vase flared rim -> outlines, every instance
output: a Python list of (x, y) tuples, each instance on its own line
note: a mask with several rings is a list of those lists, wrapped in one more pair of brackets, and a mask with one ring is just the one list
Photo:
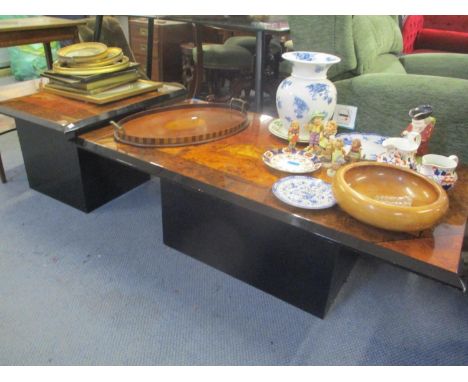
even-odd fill
[(302, 63), (321, 64), (325, 65), (329, 64), (329, 65), (338, 63), (342, 60), (340, 57), (326, 53), (319, 52), (303, 51), (295, 51), (291, 52), (287, 52), (282, 55), (283, 59), (288, 61)]

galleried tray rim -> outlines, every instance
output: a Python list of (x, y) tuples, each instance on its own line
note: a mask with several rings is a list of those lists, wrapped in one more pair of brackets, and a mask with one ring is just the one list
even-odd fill
[[(250, 123), (247, 112), (243, 107), (244, 105), (240, 108), (233, 105), (216, 103), (195, 103), (193, 104), (178, 104), (165, 107), (159, 107), (153, 108), (133, 114), (122, 119), (117, 123), (111, 121), (114, 127), (114, 139), (118, 142), (140, 147), (174, 147), (201, 144), (218, 140), (237, 134), (246, 128)], [(242, 121), (226, 128), (216, 131), (212, 131), (204, 134), (188, 135), (184, 137), (141, 137), (125, 133), (125, 123), (135, 120), (148, 115), (157, 114), (162, 114), (166, 112), (177, 110), (204, 109), (214, 109), (212, 108), (222, 109), (229, 113), (235, 113), (242, 116)]]

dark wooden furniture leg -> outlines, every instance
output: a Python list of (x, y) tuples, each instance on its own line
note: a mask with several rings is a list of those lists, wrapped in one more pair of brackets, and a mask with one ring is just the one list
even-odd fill
[(154, 18), (150, 17), (148, 19), (148, 26), (147, 47), (147, 54), (146, 73), (148, 78), (151, 79), (152, 77), (152, 65), (153, 55), (154, 23)]
[(357, 255), (339, 244), (317, 236), (298, 228), (224, 201), (194, 189), (187, 188), (169, 180), (161, 179), (163, 234), (165, 244), (293, 305), (323, 319), (354, 264)]
[(93, 41), (98, 42), (99, 42), (101, 34), (102, 27), (103, 17), (102, 15), (97, 15), (95, 19), (95, 28), (93, 37)]
[[(183, 43), (180, 45), (182, 53), (182, 83), (186, 88), (189, 94), (193, 94), (192, 89), (193, 91), (195, 76), (195, 64), (193, 60), (193, 56), (192, 52), (194, 47), (194, 43), (190, 42), (188, 43)], [(189, 98), (193, 98), (190, 95)]]
[(1, 152), (0, 154), (0, 178), (2, 183), (6, 183), (7, 182), (6, 175), (4, 170), (3, 161), (2, 163)]
[(76, 144), (59, 131), (41, 127), (25, 120), (16, 119), (16, 125), (29, 184), (31, 188), (85, 212), (89, 212), (118, 196), (149, 180), (149, 175), (113, 160), (101, 157), (78, 148)]
[(201, 27), (197, 24), (193, 24), (194, 32), (194, 41), (197, 51), (197, 61), (195, 64), (195, 77), (194, 84), (188, 98), (194, 98), (199, 93), (201, 85), (203, 81), (204, 70), (203, 67), (203, 55), (202, 38)]
[(256, 51), (255, 74), (255, 110), (258, 114), (262, 112), (263, 102), (263, 79), (264, 57), (264, 53), (265, 35), (264, 31), (260, 30), (256, 32)]
[(52, 69), (53, 59), (51, 49), (50, 42), (44, 42), (43, 44), (44, 48), (47, 67), (49, 70)]

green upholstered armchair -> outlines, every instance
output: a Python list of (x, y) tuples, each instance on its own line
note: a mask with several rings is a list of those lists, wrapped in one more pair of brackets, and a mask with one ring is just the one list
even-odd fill
[[(431, 152), (446, 155), (457, 154), (464, 163), (468, 163), (468, 54), (436, 53), (401, 55), (402, 47), (402, 37), (396, 16), (290, 16), (289, 21), (294, 50), (317, 51), (330, 53), (343, 58), (340, 63), (331, 67), (327, 76), (336, 84), (339, 104), (353, 105), (358, 107), (356, 130), (361, 131), (374, 132), (389, 136), (397, 136), (411, 122), (407, 111), (416, 106), (422, 104), (432, 104), (437, 122), (429, 147)], [(283, 71), (287, 72), (289, 68), (282, 66)]]

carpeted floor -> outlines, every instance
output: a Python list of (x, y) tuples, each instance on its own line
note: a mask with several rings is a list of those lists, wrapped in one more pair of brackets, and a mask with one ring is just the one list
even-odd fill
[(0, 148), (9, 182), (0, 186), (0, 365), (313, 365), (468, 365), (468, 297), (457, 290), (372, 259), (360, 259), (325, 320), (321, 320), (167, 247), (162, 243), (159, 189), (159, 181), (155, 179), (89, 214), (85, 214), (29, 189), (17, 138), (15, 132), (0, 137)]

